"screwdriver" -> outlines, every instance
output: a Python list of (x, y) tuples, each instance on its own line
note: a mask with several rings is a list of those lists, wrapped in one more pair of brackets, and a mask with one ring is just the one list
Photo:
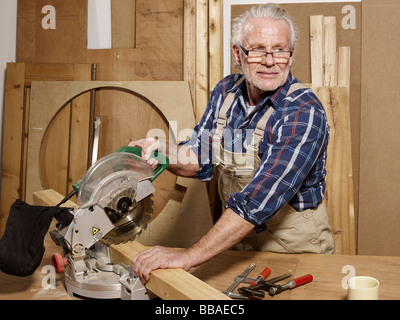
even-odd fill
[(308, 274), (293, 280), (291, 280), (285, 284), (281, 285), (276, 285), (272, 287), (269, 288), (269, 294), (273, 296), (274, 295), (280, 293), (285, 290), (294, 288), (303, 285), (312, 281), (314, 277), (310, 274)]

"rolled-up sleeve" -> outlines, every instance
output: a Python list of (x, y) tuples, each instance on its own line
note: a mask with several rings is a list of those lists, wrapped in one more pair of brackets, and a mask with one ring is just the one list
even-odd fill
[(199, 163), (199, 170), (194, 178), (203, 181), (207, 181), (211, 180), (213, 174), (212, 153), (212, 139), (214, 131), (214, 124), (216, 121), (215, 111), (213, 106), (215, 105), (215, 100), (218, 96), (215, 89), (211, 96), (208, 104), (200, 122), (196, 125), (192, 132), (190, 139), (179, 144), (184, 145), (191, 149), (196, 155)]

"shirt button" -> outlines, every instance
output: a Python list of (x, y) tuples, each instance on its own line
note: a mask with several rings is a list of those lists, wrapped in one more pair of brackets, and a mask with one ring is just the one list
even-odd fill
[(310, 243), (314, 245), (317, 244), (318, 244), (318, 240), (314, 238), (315, 239), (311, 239)]

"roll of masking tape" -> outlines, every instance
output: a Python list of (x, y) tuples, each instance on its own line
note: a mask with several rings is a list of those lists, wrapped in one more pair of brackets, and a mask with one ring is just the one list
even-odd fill
[(378, 280), (372, 277), (366, 276), (356, 276), (348, 279), (348, 300), (379, 300), (379, 288), (380, 284)]

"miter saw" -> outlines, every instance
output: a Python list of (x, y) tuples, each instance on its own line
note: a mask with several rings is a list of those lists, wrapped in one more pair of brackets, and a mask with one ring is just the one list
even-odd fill
[(141, 148), (135, 147), (123, 147), (116, 152), (102, 158), (92, 165), (85, 175), (74, 187), (77, 192), (77, 203), (79, 208), (72, 212), (74, 218), (69, 226), (58, 226), (56, 230), (50, 232), (53, 240), (59, 245), (63, 247), (65, 258), (59, 254), (53, 255), (53, 264), (58, 272), (64, 272), (67, 292), (71, 295), (93, 298), (118, 299), (150, 299), (151, 296), (130, 267), (123, 264), (111, 264), (108, 246), (103, 243), (116, 244), (132, 240), (144, 230), (149, 222), (155, 218), (152, 208), (152, 195), (155, 189), (152, 183), (168, 166), (168, 158), (154, 152), (153, 155), (160, 163), (155, 171), (141, 158)]

